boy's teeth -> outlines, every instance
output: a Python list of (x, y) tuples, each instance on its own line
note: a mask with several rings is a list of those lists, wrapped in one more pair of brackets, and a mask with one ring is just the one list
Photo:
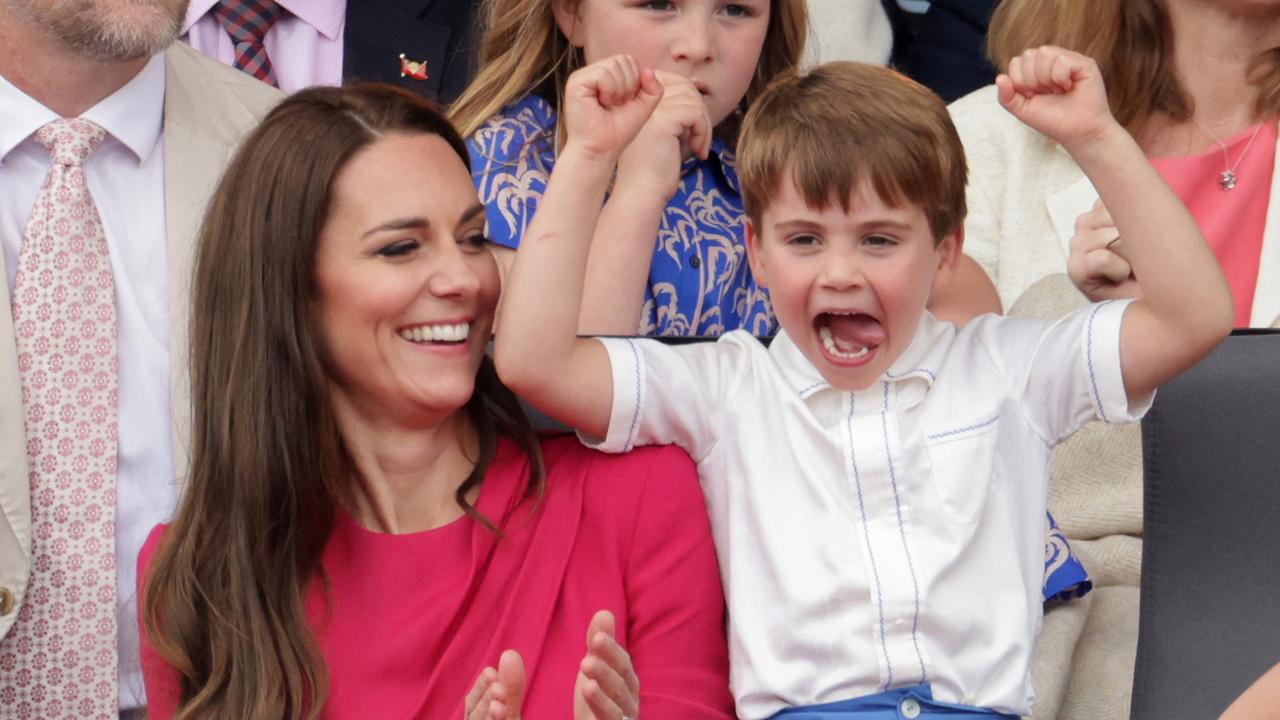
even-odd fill
[(409, 328), (403, 328), (400, 332), (401, 337), (412, 342), (462, 342), (466, 340), (469, 334), (469, 323), (434, 325), (422, 325)]
[(853, 360), (861, 358), (868, 354), (869, 348), (864, 346), (855, 352), (851, 353), (843, 352), (837, 348), (831, 332), (828, 327), (820, 327), (819, 332), (820, 338), (823, 345), (827, 352), (839, 358)]

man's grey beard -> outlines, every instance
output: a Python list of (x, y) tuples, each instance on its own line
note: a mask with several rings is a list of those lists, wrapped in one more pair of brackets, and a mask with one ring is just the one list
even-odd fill
[(51, 0), (3, 0), (13, 14), (63, 45), (70, 51), (94, 60), (107, 61), (122, 61), (148, 57), (164, 49), (178, 37), (189, 0)]

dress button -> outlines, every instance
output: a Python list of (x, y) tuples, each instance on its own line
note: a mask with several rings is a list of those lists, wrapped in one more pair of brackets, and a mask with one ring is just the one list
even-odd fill
[(14, 598), (12, 593), (8, 588), (0, 587), (0, 616), (7, 615), (12, 612), (14, 605)]
[(699, 255), (695, 255), (690, 258), (690, 264), (692, 268), (696, 269), (700, 268), (702, 262)]
[(903, 717), (909, 720), (913, 720), (919, 716), (921, 712), (921, 708), (919, 704), (915, 699), (907, 698), (900, 704), (900, 711)]

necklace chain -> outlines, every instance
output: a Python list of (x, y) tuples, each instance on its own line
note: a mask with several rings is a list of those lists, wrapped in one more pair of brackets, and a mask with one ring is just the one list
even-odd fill
[(1264, 123), (1258, 123), (1244, 148), (1233, 165), (1230, 161), (1227, 145), (1215, 134), (1199, 122), (1192, 120), (1196, 125), (1213, 139), (1220, 149), (1223, 155), (1223, 170), (1219, 175), (1218, 185), (1225, 191), (1233, 190), (1237, 184), (1236, 170), (1249, 150)]

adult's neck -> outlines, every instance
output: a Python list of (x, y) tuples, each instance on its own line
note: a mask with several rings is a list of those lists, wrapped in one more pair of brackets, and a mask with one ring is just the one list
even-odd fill
[[(1236, 2), (1220, 0), (1168, 0), (1166, 6), (1174, 38), (1174, 68), (1181, 84), (1193, 103), (1193, 116), (1186, 125), (1198, 125), (1211, 135), (1224, 139), (1260, 121), (1257, 105), (1260, 89), (1258, 83), (1258, 59), (1264, 52), (1280, 46), (1280, 8), (1261, 7), (1243, 0)], [(1212, 138), (1200, 138), (1210, 143)]]
[(67, 48), (39, 28), (31, 26), (24, 18), (14, 16), (4, 2), (0, 2), (0, 75), (19, 89), (62, 117), (76, 117), (121, 88), (142, 70), (149, 58), (114, 61), (106, 61), (87, 57)]
[[(464, 408), (442, 417), (395, 415), (337, 393), (334, 398), (335, 412), (345, 446), (355, 466), (356, 477), (351, 512), (359, 524), (370, 529), (388, 533), (406, 533), (432, 529), (456, 520), (463, 513), (455, 498), (456, 490), (474, 467), (478, 444), (474, 429)], [(468, 500), (474, 501), (476, 490)]]

